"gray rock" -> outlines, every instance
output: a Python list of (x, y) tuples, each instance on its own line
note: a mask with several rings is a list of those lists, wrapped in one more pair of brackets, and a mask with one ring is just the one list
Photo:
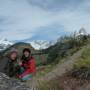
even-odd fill
[(24, 84), (26, 83), (21, 82), (18, 80), (9, 78), (8, 76), (2, 73), (0, 73), (0, 90), (33, 90), (29, 88), (31, 87), (28, 87)]

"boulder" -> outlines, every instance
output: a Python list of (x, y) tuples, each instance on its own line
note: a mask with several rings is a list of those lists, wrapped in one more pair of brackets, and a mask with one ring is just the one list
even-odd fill
[(8, 76), (2, 73), (0, 73), (0, 90), (33, 90), (29, 88), (31, 87), (28, 87), (24, 84), (26, 83), (21, 82), (18, 80), (9, 78)]

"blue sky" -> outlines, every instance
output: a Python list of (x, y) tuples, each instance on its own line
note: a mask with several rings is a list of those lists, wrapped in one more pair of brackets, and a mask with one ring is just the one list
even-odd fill
[(4, 37), (11, 41), (17, 41), (34, 40), (54, 40), (63, 35), (65, 35), (74, 32), (76, 29), (77, 31), (82, 27), (83, 27), (88, 31), (86, 32), (90, 33), (90, 13), (90, 0), (0, 0), (0, 38)]

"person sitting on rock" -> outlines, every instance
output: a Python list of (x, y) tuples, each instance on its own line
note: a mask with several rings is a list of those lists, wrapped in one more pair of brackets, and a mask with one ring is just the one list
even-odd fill
[(23, 51), (23, 53), (20, 64), (21, 68), (21, 70), (19, 74), (19, 78), (21, 78), (23, 80), (30, 80), (32, 77), (36, 72), (36, 63), (34, 58), (32, 57), (31, 52), (29, 48), (25, 48)]
[(4, 71), (3, 72), (10, 77), (15, 77), (17, 73), (18, 69), (17, 71), (19, 65), (17, 61), (18, 55), (18, 51), (16, 49), (12, 49), (9, 54), (7, 58), (6, 59), (6, 63), (4, 69)]

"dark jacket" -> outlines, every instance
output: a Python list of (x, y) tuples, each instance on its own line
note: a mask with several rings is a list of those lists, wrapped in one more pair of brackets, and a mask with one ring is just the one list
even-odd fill
[(13, 77), (16, 76), (17, 70), (18, 70), (18, 66), (17, 61), (13, 61), (8, 58), (6, 58), (3, 64), (4, 64), (3, 69), (2, 67), (2, 72), (9, 76), (9, 77)]
[(3, 57), (1, 58), (0, 59), (0, 72), (4, 73), (4, 69), (6, 64), (8, 61), (7, 62), (7, 57)]

